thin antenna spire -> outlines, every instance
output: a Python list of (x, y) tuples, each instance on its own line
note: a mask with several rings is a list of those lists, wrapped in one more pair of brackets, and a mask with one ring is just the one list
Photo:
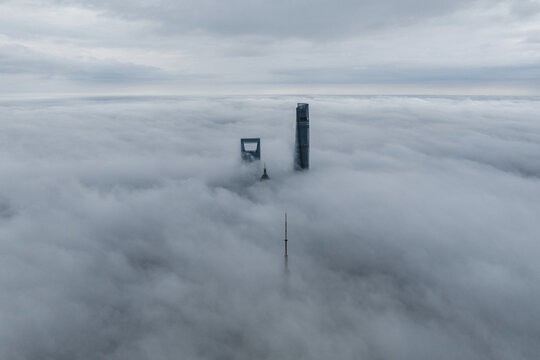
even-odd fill
[(285, 246), (285, 252), (284, 256), (287, 257), (288, 255), (288, 250), (287, 245), (288, 241), (287, 236), (287, 214), (285, 211), (285, 240), (284, 238)]

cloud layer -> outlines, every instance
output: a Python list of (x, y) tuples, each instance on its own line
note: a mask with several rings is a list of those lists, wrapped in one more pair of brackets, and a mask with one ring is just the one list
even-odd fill
[[(540, 205), (537, 124), (538, 98), (307, 97), (195, 98), (104, 98), (3, 101), (0, 106), (2, 164), (0, 168), (0, 358), (5, 359), (217, 359), (283, 358), (288, 359), (433, 359), (534, 359), (539, 352), (540, 269), (537, 261)], [(295, 101), (311, 103), (311, 170), (305, 175), (291, 171)], [(239, 137), (261, 136), (263, 159), (273, 180), (259, 184), (260, 170), (239, 164)], [(285, 273), (282, 252), (284, 211), (289, 214), (289, 273)]]

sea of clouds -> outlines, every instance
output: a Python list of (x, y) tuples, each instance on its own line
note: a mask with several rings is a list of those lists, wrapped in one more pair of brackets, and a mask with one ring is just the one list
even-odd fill
[[(540, 102), (538, 98), (314, 97), (117, 97), (0, 101), (0, 358), (5, 360), (48, 359), (153, 359), (537, 359), (540, 349)], [(311, 168), (306, 174), (292, 171), (296, 102), (310, 102)], [(259, 182), (263, 164), (247, 166), (240, 163), (240, 137), (261, 137), (262, 160), (267, 166), (271, 182)], [(283, 256), (284, 212), (289, 218), (289, 257), (286, 271)]]

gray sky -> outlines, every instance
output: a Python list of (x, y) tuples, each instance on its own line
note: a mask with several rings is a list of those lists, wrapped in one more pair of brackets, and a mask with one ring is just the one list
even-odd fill
[(540, 94), (540, 0), (443, 1), (419, 0), (344, 0), (337, 2), (315, 0), (277, 1), (250, 0), (150, 1), (133, 0), (87, 1), (0, 1), (0, 92), (7, 94), (66, 93), (306, 93), (390, 93), (461, 94)]

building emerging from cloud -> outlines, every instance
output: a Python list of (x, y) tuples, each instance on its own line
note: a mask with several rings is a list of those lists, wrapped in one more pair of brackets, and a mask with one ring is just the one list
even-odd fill
[(309, 104), (305, 103), (298, 103), (296, 110), (296, 125), (295, 148), (295, 153), (294, 166), (296, 170), (305, 170), (309, 169)]
[(242, 160), (247, 162), (251, 162), (255, 160), (260, 160), (260, 138), (241, 138), (241, 156)]

